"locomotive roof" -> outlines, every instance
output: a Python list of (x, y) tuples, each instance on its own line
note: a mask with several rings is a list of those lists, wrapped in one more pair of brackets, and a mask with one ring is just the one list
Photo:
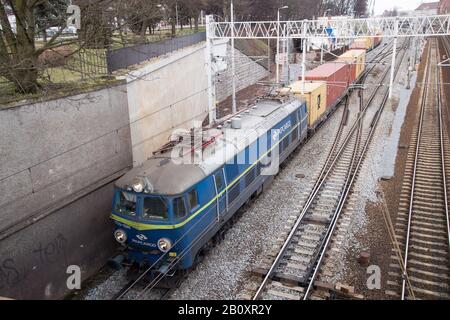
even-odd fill
[(203, 149), (203, 161), (199, 163), (182, 163), (192, 156), (190, 152), (173, 157), (171, 151), (151, 157), (141, 165), (132, 169), (115, 183), (118, 188), (125, 189), (132, 184), (133, 179), (138, 177), (143, 178), (151, 185), (151, 194), (166, 195), (176, 195), (184, 192), (222, 166), (224, 162), (228, 161), (283, 119), (304, 103), (296, 99), (291, 99), (285, 103), (278, 100), (262, 100), (241, 115), (241, 129), (233, 129), (230, 123), (226, 123), (221, 129), (211, 129), (202, 133), (206, 136), (215, 137), (215, 141)]

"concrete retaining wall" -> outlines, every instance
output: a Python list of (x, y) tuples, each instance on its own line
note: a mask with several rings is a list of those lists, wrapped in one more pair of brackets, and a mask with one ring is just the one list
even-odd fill
[(194, 121), (202, 122), (207, 115), (207, 83), (205, 59), (205, 44), (199, 44), (179, 51), (162, 58), (155, 59), (137, 69), (126, 76), (128, 96), (128, 103), (130, 111), (130, 123), (133, 153), (133, 165), (140, 165), (157, 149), (167, 142), (173, 130), (179, 128), (192, 128)]
[[(236, 91), (239, 91), (255, 83), (269, 75), (268, 70), (235, 48), (236, 77)], [(216, 97), (219, 102), (224, 100), (232, 94), (232, 89), (231, 56), (231, 46), (228, 46), (227, 55), (227, 62), (228, 68), (225, 72), (221, 72), (217, 78), (218, 82), (216, 85)]]
[(112, 182), (129, 168), (132, 162), (126, 85), (120, 84), (111, 87), (50, 101), (18, 106), (0, 110), (0, 283), (0, 295), (16, 298), (60, 298), (66, 291), (66, 268), (70, 263), (81, 266), (83, 279), (90, 276), (102, 266), (115, 247), (108, 218), (111, 208)]

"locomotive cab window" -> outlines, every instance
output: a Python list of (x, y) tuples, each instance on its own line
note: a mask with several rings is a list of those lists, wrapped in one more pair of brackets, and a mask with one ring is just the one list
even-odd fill
[(133, 216), (137, 215), (136, 214), (136, 208), (137, 198), (136, 194), (129, 192), (124, 191), (120, 191), (117, 198), (115, 207), (116, 208), (114, 209), (123, 214), (127, 214)]
[(168, 210), (167, 201), (164, 199), (160, 197), (145, 197), (144, 199), (143, 212), (142, 216), (146, 219), (163, 220), (168, 219)]
[(176, 219), (177, 218), (182, 218), (186, 216), (186, 209), (185, 204), (184, 197), (178, 197), (173, 200), (173, 211)]
[(198, 207), (198, 196), (197, 191), (195, 188), (188, 193), (189, 209), (191, 211), (197, 207)]

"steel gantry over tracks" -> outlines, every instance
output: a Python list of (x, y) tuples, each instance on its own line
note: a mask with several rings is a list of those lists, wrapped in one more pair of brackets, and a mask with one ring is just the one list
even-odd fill
[[(338, 39), (354, 39), (366, 37), (373, 37), (394, 38), (392, 73), (394, 71), (397, 37), (425, 37), (450, 35), (450, 15), (436, 15), (434, 16), (384, 17), (378, 17), (362, 19), (330, 19), (324, 18), (316, 20), (288, 21), (264, 21), (220, 22), (214, 21), (213, 16), (207, 16), (206, 23), (207, 47), (207, 67), (209, 86), (209, 101), (210, 123), (215, 122), (215, 104), (214, 65), (215, 57), (212, 48), (214, 41), (225, 39), (303, 39), (305, 44), (309, 39), (318, 38), (330, 38), (330, 30), (334, 31), (332, 37)], [(305, 55), (303, 55), (302, 70), (302, 81), (305, 81)], [(390, 87), (392, 96), (393, 77), (391, 73)]]
[(378, 17), (362, 19), (328, 19), (293, 21), (280, 21), (280, 29), (277, 21), (235, 22), (215, 22), (210, 20), (209, 26), (211, 39), (230, 38), (234, 32), (234, 38), (241, 39), (265, 39), (270, 38), (275, 39), (279, 37), (296, 38), (304, 38), (308, 39), (320, 37), (330, 37), (327, 29), (332, 28), (337, 38), (349, 38), (376, 37), (380, 31), (383, 37), (407, 37), (448, 35), (450, 32), (450, 15), (439, 15), (435, 16), (390, 17)]

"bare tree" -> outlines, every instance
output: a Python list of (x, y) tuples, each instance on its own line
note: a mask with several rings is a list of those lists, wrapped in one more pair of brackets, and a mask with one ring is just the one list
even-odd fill
[[(0, 75), (14, 85), (19, 93), (33, 93), (41, 88), (39, 77), (43, 70), (39, 68), (39, 58), (42, 53), (68, 43), (75, 43), (77, 48), (90, 48), (94, 50), (111, 49), (119, 40), (122, 46), (126, 46), (135, 41), (142, 43), (148, 41), (147, 35), (154, 33), (157, 25), (165, 19), (171, 26), (171, 35), (175, 37), (177, 16), (182, 26), (194, 23), (197, 32), (200, 12), (202, 9), (208, 14), (220, 15), (216, 19), (229, 20), (230, 0), (73, 0), (72, 2), (81, 7), (81, 27), (77, 36), (69, 40), (61, 37), (66, 21), (67, 15), (65, 9), (70, 0), (0, 0)], [(275, 20), (278, 8), (288, 4), (289, 10), (283, 10), (283, 19), (310, 19), (327, 8), (332, 8), (333, 14), (348, 11), (349, 6), (359, 12), (363, 12), (367, 1), (363, 0), (234, 0), (236, 20)], [(17, 27), (14, 31), (8, 19), (8, 14), (13, 14), (17, 21)], [(37, 35), (44, 35), (44, 44), (35, 45)], [(58, 27), (48, 40), (46, 30), (50, 27)], [(138, 37), (127, 36), (130, 31)]]
[(361, 17), (366, 16), (368, 12), (368, 1), (366, 0), (355, 0), (354, 3), (354, 11), (356, 16)]
[[(39, 0), (0, 0), (0, 74), (15, 85), (18, 91), (25, 93), (32, 93), (37, 91), (39, 87), (38, 76), (37, 60), (40, 54), (46, 50), (54, 47), (58, 45), (58, 37), (61, 35), (66, 17), (65, 10), (53, 18), (50, 24), (61, 26), (57, 32), (42, 46), (37, 48), (35, 42), (36, 35), (41, 31), (38, 28), (38, 19), (39, 6), (46, 5), (51, 5), (49, 1)], [(16, 17), (16, 30), (14, 31), (8, 18), (7, 11), (9, 11)], [(40, 20), (41, 29), (45, 30), (49, 26)]]

